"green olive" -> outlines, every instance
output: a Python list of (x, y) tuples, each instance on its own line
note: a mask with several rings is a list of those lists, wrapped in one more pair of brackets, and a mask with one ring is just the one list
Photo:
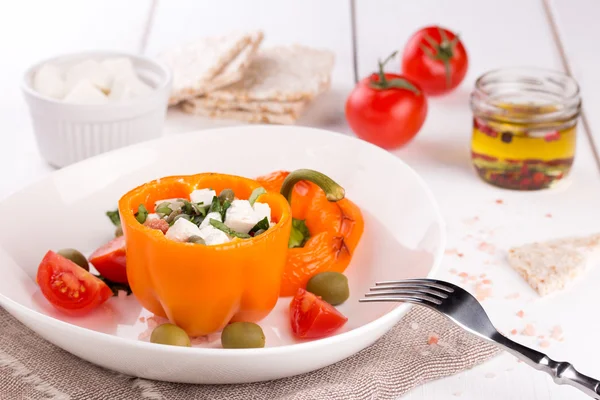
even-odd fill
[(189, 237), (187, 241), (189, 243), (201, 244), (205, 244), (205, 242), (203, 238), (199, 236), (195, 235), (193, 235)]
[(121, 226), (120, 226), (116, 228), (115, 233), (115, 237), (119, 237), (123, 235), (123, 230)]
[(261, 348), (265, 346), (265, 336), (260, 326), (254, 323), (248, 322), (235, 322), (226, 326), (222, 332), (221, 336), (221, 340), (223, 348)]
[(235, 199), (235, 195), (233, 190), (231, 189), (223, 189), (219, 195), (219, 199), (221, 202), (222, 203), (226, 201), (227, 201), (231, 203)]
[(325, 301), (334, 306), (341, 304), (347, 300), (349, 296), (349, 289), (347, 277), (339, 272), (330, 271), (326, 272), (322, 272), (315, 275), (308, 281), (306, 290), (320, 297)]
[(58, 250), (58, 254), (70, 260), (81, 267), (87, 271), (89, 271), (89, 266), (87, 258), (80, 252), (75, 249), (68, 248), (64, 249)]
[(185, 331), (179, 327), (173, 324), (169, 323), (165, 323), (156, 327), (153, 331), (151, 335), (150, 342), (153, 343), (187, 347), (191, 347), (191, 342), (189, 337)]

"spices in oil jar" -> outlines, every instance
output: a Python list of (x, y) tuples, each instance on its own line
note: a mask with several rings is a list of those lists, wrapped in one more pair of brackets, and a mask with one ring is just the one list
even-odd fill
[(471, 107), (473, 111), (473, 130), (471, 146), (472, 163), (479, 176), (485, 181), (500, 187), (519, 190), (536, 190), (552, 187), (566, 177), (570, 171), (575, 156), (577, 123), (581, 107), (581, 102), (578, 86), (574, 79), (560, 72), (531, 68), (510, 68), (488, 72), (478, 79), (471, 97)]

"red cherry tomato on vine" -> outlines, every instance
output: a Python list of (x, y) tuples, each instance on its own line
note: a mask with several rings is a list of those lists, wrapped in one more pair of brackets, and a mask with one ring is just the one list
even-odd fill
[(425, 120), (427, 113), (427, 103), (424, 93), (419, 85), (401, 75), (383, 72), (384, 65), (393, 58), (395, 52), (383, 62), (379, 62), (379, 72), (361, 80), (351, 93), (347, 100), (345, 110), (348, 123), (358, 137), (386, 149), (391, 149), (399, 147), (409, 142), (420, 130)]
[(461, 40), (452, 31), (436, 26), (422, 28), (412, 35), (405, 47), (402, 57), (402, 71), (404, 75), (420, 85), (427, 95), (438, 95), (446, 93), (457, 87), (463, 80), (468, 69), (468, 56)]

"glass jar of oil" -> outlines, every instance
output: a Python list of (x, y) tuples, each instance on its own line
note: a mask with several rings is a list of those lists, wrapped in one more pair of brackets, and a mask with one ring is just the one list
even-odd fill
[(574, 158), (576, 145), (576, 129), (581, 107), (579, 88), (574, 79), (560, 72), (531, 68), (509, 68), (489, 72), (481, 76), (476, 82), (475, 88), (471, 96), (471, 107), (473, 111), (473, 130), (471, 150), (473, 167), (484, 181), (500, 187), (518, 190), (536, 190), (552, 187), (566, 177), (570, 171)]

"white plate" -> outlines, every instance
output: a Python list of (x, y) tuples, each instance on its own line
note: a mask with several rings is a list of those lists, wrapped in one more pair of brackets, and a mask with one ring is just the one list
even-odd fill
[[(189, 383), (239, 383), (276, 379), (308, 372), (334, 363), (352, 355), (373, 343), (391, 328), (408, 310), (408, 305), (377, 303), (358, 303), (359, 299), (375, 281), (432, 276), (440, 262), (445, 242), (445, 228), (437, 206), (430, 191), (414, 171), (397, 158), (383, 150), (357, 139), (321, 130), (296, 127), (249, 126), (211, 130), (167, 137), (111, 152), (57, 171), (0, 203), (3, 214), (3, 225), (0, 234), (0, 304), (23, 323), (52, 343), (88, 361), (119, 372), (144, 378)], [(35, 282), (37, 267), (46, 250), (71, 247), (88, 252), (112, 238), (113, 228), (104, 212), (115, 207), (120, 196), (132, 187), (162, 176), (212, 171), (253, 177), (279, 169), (293, 170), (299, 168), (310, 168), (322, 171), (344, 186), (348, 197), (360, 206), (365, 216), (365, 232), (347, 271), (352, 297), (338, 309), (350, 319), (338, 333), (325, 339), (299, 342), (292, 337), (286, 313), (290, 298), (282, 298), (270, 315), (260, 323), (266, 334), (267, 348), (260, 349), (226, 350), (219, 347), (218, 334), (193, 349), (152, 344), (137, 338), (148, 327), (139, 317), (149, 315), (131, 295), (126, 299), (112, 298), (102, 307), (85, 317), (71, 318), (56, 312), (43, 297)]]

